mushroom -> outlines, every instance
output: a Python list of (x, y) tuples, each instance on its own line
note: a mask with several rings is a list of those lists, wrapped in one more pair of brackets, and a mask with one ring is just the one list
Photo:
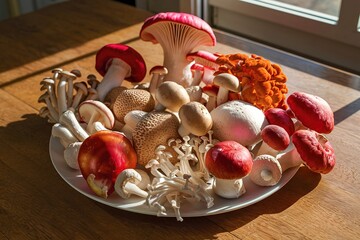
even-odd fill
[(262, 129), (261, 134), (262, 140), (263, 140), (258, 150), (255, 155), (270, 154), (268, 155), (276, 156), (279, 152), (284, 150), (289, 146), (290, 142), (290, 137), (286, 130), (280, 126), (276, 125), (269, 124)]
[(319, 133), (329, 133), (333, 130), (334, 126), (334, 115), (328, 103), (323, 99), (317, 96), (301, 92), (294, 92), (287, 98), (287, 102), (291, 110), (297, 119), (306, 127)]
[(84, 141), (89, 135), (82, 127), (79, 123), (73, 111), (69, 110), (67, 110), (62, 114), (61, 114), (59, 119), (59, 123), (66, 127), (80, 142)]
[[(144, 181), (139, 173), (134, 169), (125, 169), (117, 177), (114, 185), (115, 191), (119, 196), (125, 199), (129, 198), (132, 195), (136, 195), (145, 198), (148, 196), (148, 193), (140, 188), (138, 185), (143, 181)], [(151, 184), (149, 178), (147, 184)], [(142, 183), (145, 184), (147, 183)]]
[(76, 76), (74, 77), (76, 78), (69, 78), (68, 80), (67, 97), (67, 106), (69, 109), (72, 105), (73, 97), (73, 93), (74, 85), (73, 80), (75, 80), (77, 78), (81, 77), (81, 72), (79, 70), (75, 69), (69, 72)]
[(261, 140), (261, 131), (268, 123), (262, 111), (253, 105), (249, 103), (243, 101), (237, 100), (233, 100), (225, 103), (219, 106), (210, 112), (211, 116), (213, 120), (213, 125), (212, 129), (214, 133), (214, 137), (220, 141), (231, 140), (235, 141), (243, 145), (248, 147), (255, 144)]
[(47, 92), (43, 93), (38, 99), (39, 104), (40, 103), (42, 102), (46, 104), (48, 111), (49, 109), (49, 114), (51, 115), (52, 119), (53, 119), (57, 122), (59, 118), (59, 115), (55, 108), (53, 107), (51, 102), (49, 93)]
[(123, 123), (124, 122), (124, 118), (127, 113), (133, 110), (139, 110), (147, 112), (149, 112), (153, 110), (155, 105), (155, 102), (153, 98), (150, 93), (146, 90), (142, 89), (136, 89), (130, 88), (132, 89), (127, 89), (120, 92), (112, 106), (112, 108), (115, 118), (119, 121)]
[(199, 86), (190, 86), (185, 89), (187, 92), (189, 96), (190, 100), (190, 101), (194, 101), (199, 102), (202, 100), (202, 88)]
[(60, 115), (66, 111), (68, 109), (67, 98), (66, 86), (68, 82), (72, 82), (75, 78), (76, 80), (76, 75), (70, 72), (66, 71), (63, 71), (59, 72), (59, 74), (60, 79), (57, 88), (57, 94), (58, 100), (57, 98), (58, 104), (58, 110)]
[(156, 90), (163, 80), (165, 75), (169, 73), (168, 72), (167, 68), (163, 66), (158, 65), (151, 68), (151, 69), (149, 73), (152, 75), (150, 82), (149, 89), (149, 91), (155, 100), (155, 94)]
[(213, 82), (213, 84), (219, 86), (219, 91), (217, 97), (217, 104), (218, 106), (228, 101), (228, 97), (229, 91), (236, 92), (240, 92), (241, 88), (241, 87), (240, 83), (237, 77), (231, 74), (227, 73), (221, 73), (214, 77)]
[(286, 110), (279, 108), (270, 108), (264, 112), (266, 118), (270, 125), (271, 124), (277, 125), (285, 129), (289, 136), (290, 136), (294, 133), (295, 129), (294, 124), (291, 118), (287, 112)]
[(56, 137), (60, 139), (60, 143), (66, 148), (69, 144), (79, 141), (78, 140), (69, 130), (69, 129), (59, 123), (55, 123), (52, 127), (52, 129), (51, 133), (53, 137)]
[(245, 186), (243, 184), (242, 178), (248, 175), (252, 169), (253, 161), (251, 154), (247, 148), (240, 144), (234, 141), (222, 141), (224, 142), (219, 142), (209, 149), (205, 157), (205, 163), (206, 167), (211, 174), (215, 177), (213, 184), (213, 189), (216, 194), (222, 197), (227, 198), (238, 198), (246, 192)]
[(137, 163), (137, 155), (129, 140), (122, 134), (114, 131), (104, 130), (106, 131), (100, 131), (93, 134), (83, 141), (78, 154), (78, 159), (79, 165), (82, 175), (87, 182), (91, 190), (97, 195), (106, 198), (114, 191), (114, 185), (117, 177), (124, 169), (131, 168), (135, 168)]
[(145, 20), (140, 32), (140, 38), (145, 41), (150, 41), (155, 44), (158, 43), (163, 47), (164, 59), (163, 66), (168, 69), (168, 73), (163, 80), (168, 81), (174, 81), (185, 87), (192, 85), (191, 62), (186, 59), (186, 55), (191, 52), (196, 48), (203, 45), (208, 46), (215, 46), (216, 42), (216, 39), (211, 27), (203, 20), (196, 16), (187, 13), (167, 12), (165, 13), (159, 13)]
[(132, 110), (125, 115), (124, 119), (125, 125), (122, 127), (121, 132), (123, 132), (131, 142), (132, 140), (132, 136), (137, 124), (147, 113), (147, 112), (139, 110)]
[(115, 119), (113, 114), (107, 106), (103, 103), (99, 101), (95, 100), (87, 100), (83, 102), (82, 102), (79, 106), (78, 112), (81, 120), (87, 123), (86, 131), (90, 134), (92, 134), (95, 132), (94, 123), (99, 122), (106, 128), (108, 129), (112, 129), (113, 128)]
[(41, 90), (46, 89), (50, 97), (50, 100), (53, 108), (57, 111), (57, 100), (55, 90), (55, 80), (51, 78), (45, 78), (39, 83), (42, 85)]
[(110, 90), (106, 95), (103, 102), (106, 106), (110, 108), (110, 110), (113, 110), (113, 106), (116, 100), (116, 99), (121, 92), (127, 89), (127, 88), (123, 86), (119, 86)]
[[(153, 111), (145, 115), (137, 124), (133, 134), (133, 144), (136, 151), (138, 155), (138, 164), (144, 166), (152, 159), (156, 159), (155, 149), (160, 145), (166, 145), (167, 141), (172, 138), (176, 139), (180, 137), (178, 133), (179, 124), (179, 120), (174, 114), (167, 112), (161, 112)], [(171, 159), (173, 163), (177, 161), (176, 157), (176, 152), (170, 147), (166, 149), (175, 157)]]
[(204, 71), (204, 66), (198, 63), (195, 63), (191, 65), (191, 69), (193, 72), (193, 80), (191, 85), (193, 86), (197, 86), (200, 85), (201, 81), (203, 77)]
[(219, 66), (216, 60), (218, 57), (212, 53), (209, 52), (204, 50), (199, 50), (199, 51), (191, 53), (187, 55), (187, 59), (190, 61), (195, 61), (195, 63), (200, 64), (203, 66), (203, 71), (202, 80), (207, 86), (207, 84), (211, 84), (213, 83), (214, 75), (213, 75), (218, 68)]
[(273, 186), (277, 184), (280, 180), (282, 176), (282, 172), (283, 172), (280, 164), (278, 160), (273, 156), (266, 154), (262, 154), (264, 155), (259, 155), (253, 160), (253, 164), (252, 169), (249, 175), (249, 176), (253, 183), (254, 183), (260, 186)]
[(202, 88), (202, 89), (204, 93), (208, 95), (208, 100), (206, 104), (207, 109), (210, 111), (211, 111), (217, 106), (216, 99), (217, 101), (217, 96), (219, 89), (219, 87), (215, 85), (207, 85)]
[(295, 148), (287, 152), (278, 158), (280, 164), (283, 172), (292, 167), (300, 166), (302, 163), (308, 167), (311, 171), (324, 174), (328, 173), (334, 168), (336, 160), (334, 150), (329, 141), (325, 137), (325, 136), (316, 132), (309, 130), (297, 130), (292, 136), (292, 141), (295, 147)]
[(179, 113), (179, 117), (181, 122), (180, 126), (178, 130), (179, 134), (183, 137), (187, 135), (192, 134), (197, 136), (201, 136), (206, 134), (212, 127), (213, 123), (211, 116), (209, 112), (205, 106), (198, 102), (190, 102), (185, 104), (180, 108)]
[(74, 84), (74, 88), (75, 88), (77, 92), (73, 100), (71, 107), (74, 109), (76, 109), (83, 98), (85, 96), (87, 96), (88, 92), (86, 83), (84, 82), (78, 82)]
[(155, 107), (155, 109), (159, 111), (163, 110), (168, 109), (173, 112), (178, 112), (178, 111), (182, 105), (189, 102), (190, 98), (185, 88), (182, 86), (174, 82), (168, 81), (169, 82), (164, 82), (160, 84), (157, 90), (155, 95), (158, 103)]
[(98, 99), (98, 94), (96, 89), (98, 85), (101, 82), (99, 82), (94, 74), (89, 74), (87, 77), (87, 82), (90, 86), (90, 88), (88, 90), (88, 95), (86, 99), (87, 100), (93, 100)]
[(79, 150), (82, 144), (82, 142), (73, 142), (66, 147), (64, 151), (64, 159), (68, 166), (73, 169), (79, 170), (78, 156)]
[(97, 88), (98, 97), (100, 101), (103, 101), (107, 93), (112, 89), (116, 87), (121, 85), (124, 79), (125, 79), (131, 82), (138, 82), (142, 81), (145, 76), (146, 72), (146, 67), (145, 62), (141, 55), (137, 51), (130, 47), (126, 45), (120, 44), (108, 44), (103, 47), (97, 52), (96, 57), (96, 63), (95, 67), (99, 74), (103, 75), (103, 79), (100, 83)]

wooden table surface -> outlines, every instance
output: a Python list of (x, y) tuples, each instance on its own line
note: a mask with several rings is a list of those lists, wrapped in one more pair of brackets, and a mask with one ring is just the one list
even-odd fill
[(177, 222), (175, 218), (162, 218), (138, 214), (112, 208), (92, 200), (74, 190), (57, 174), (50, 160), (48, 148), (51, 125), (37, 114), (43, 104), (36, 102), (41, 93), (39, 82), (56, 66), (67, 70), (78, 69), (85, 75), (95, 73), (94, 62), (96, 51), (105, 44), (119, 42), (130, 45), (142, 54), (148, 67), (163, 63), (161, 46), (141, 41), (138, 36), (143, 21), (152, 14), (110, 1), (79, 0), (69, 1), (18, 17), (0, 22), (0, 208), (0, 239), (170, 239), (247, 239), (358, 239), (360, 235), (360, 158), (358, 152), (360, 148), (360, 77), (304, 59), (231, 35), (216, 31), (218, 43), (216, 47), (208, 49), (214, 52), (230, 53), (243, 52), (261, 55), (281, 65), (289, 80), (287, 84), (290, 91), (302, 91), (315, 94), (327, 100), (335, 114), (335, 129), (328, 137), (336, 150), (337, 162), (335, 169), (327, 175), (314, 174), (302, 166), (295, 176), (282, 189), (264, 200), (245, 208), (227, 213), (205, 217), (185, 218), (183, 222)]

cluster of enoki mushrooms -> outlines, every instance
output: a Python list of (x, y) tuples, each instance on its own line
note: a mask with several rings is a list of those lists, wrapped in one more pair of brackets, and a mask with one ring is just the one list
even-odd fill
[[(107, 44), (97, 52), (95, 68), (102, 79), (98, 80), (94, 74), (89, 74), (85, 82), (79, 70), (68, 71), (58, 68), (54, 69), (51, 76), (41, 80), (41, 90), (45, 91), (38, 100), (47, 106), (40, 109), (40, 114), (53, 124), (52, 135), (64, 148), (64, 164), (80, 171), (90, 189), (97, 195), (104, 198), (113, 197), (112, 192), (123, 198), (133, 197), (141, 199), (160, 216), (166, 216), (170, 207), (181, 222), (180, 204), (185, 201), (203, 202), (208, 209), (216, 203), (216, 196), (224, 198), (238, 198), (247, 192), (242, 178), (249, 176), (248, 184), (253, 183), (264, 187), (277, 185), (286, 169), (303, 165), (315, 172), (328, 173), (333, 169), (335, 162), (334, 150), (324, 134), (329, 134), (334, 128), (333, 111), (324, 99), (307, 93), (295, 92), (287, 97), (286, 77), (279, 66), (260, 56), (242, 54), (219, 54), (197, 49), (202, 45), (214, 46), (216, 42), (215, 36), (208, 24), (198, 17), (183, 13), (160, 13), (146, 20), (140, 32), (141, 40), (160, 44), (164, 53), (163, 65), (154, 66), (147, 73), (145, 61), (137, 51), (125, 44)], [(150, 82), (141, 82), (150, 73)], [(123, 84), (124, 80), (130, 82), (130, 88)]]

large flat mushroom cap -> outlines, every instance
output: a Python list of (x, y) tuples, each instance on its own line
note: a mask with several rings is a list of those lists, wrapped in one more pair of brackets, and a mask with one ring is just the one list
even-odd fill
[(317, 96), (301, 92), (295, 92), (287, 97), (287, 102), (291, 110), (294, 114), (297, 119), (305, 126), (319, 133), (329, 133), (333, 130), (334, 126), (334, 115), (328, 103), (323, 99)]
[(106, 73), (107, 69), (110, 60), (114, 58), (118, 58), (127, 63), (131, 68), (131, 74), (125, 78), (127, 80), (131, 82), (139, 82), (143, 80), (146, 74), (146, 65), (144, 60), (142, 56), (135, 50), (129, 46), (121, 44), (107, 44), (98, 51), (96, 55), (96, 63), (95, 68), (103, 77)]
[[(144, 23), (140, 32), (140, 38), (145, 41), (150, 41), (154, 43), (158, 43), (158, 40), (154, 36), (150, 27), (160, 23), (161, 24), (165, 25), (177, 23), (182, 25), (187, 26), (191, 29), (202, 31), (204, 34), (204, 38), (201, 45), (215, 46), (216, 42), (216, 38), (211, 27), (205, 21), (198, 17), (191, 14), (174, 12), (166, 12), (164, 13), (159, 13), (155, 15), (150, 17), (144, 21)], [(174, 31), (182, 30), (175, 26)]]

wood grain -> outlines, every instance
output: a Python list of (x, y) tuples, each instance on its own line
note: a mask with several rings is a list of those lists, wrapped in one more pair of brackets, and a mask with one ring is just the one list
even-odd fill
[[(284, 188), (262, 201), (243, 209), (223, 214), (205, 217), (187, 218), (181, 224), (173, 218), (161, 218), (122, 211), (98, 203), (80, 194), (63, 181), (52, 166), (48, 151), (51, 125), (37, 114), (42, 105), (36, 101), (40, 94), (39, 83), (44, 77), (49, 76), (52, 68), (61, 67), (67, 70), (78, 69), (83, 73), (83, 81), (89, 73), (96, 73), (94, 69), (95, 54), (99, 48), (108, 43), (120, 42), (129, 45), (141, 53), (149, 69), (163, 62), (161, 46), (141, 41), (138, 36), (143, 21), (152, 14), (112, 1), (86, 0), (73, 0), (48, 7), (37, 12), (0, 22), (0, 127), (0, 239), (226, 239), (357, 239), (360, 234), (360, 172), (358, 151), (360, 147), (360, 76), (351, 74), (242, 38), (215, 30), (218, 41), (217, 47), (204, 49), (215, 52), (228, 53), (240, 52), (261, 55), (281, 65), (289, 80), (287, 84), (290, 92), (301, 91), (315, 94), (327, 100), (334, 111), (336, 127), (328, 137), (335, 149), (337, 160), (336, 168), (328, 175), (314, 174), (303, 166)], [(150, 80), (147, 74), (145, 81)]]

